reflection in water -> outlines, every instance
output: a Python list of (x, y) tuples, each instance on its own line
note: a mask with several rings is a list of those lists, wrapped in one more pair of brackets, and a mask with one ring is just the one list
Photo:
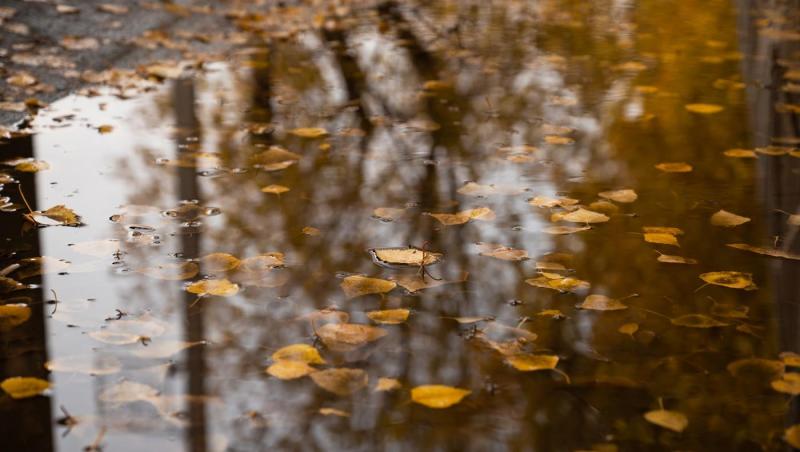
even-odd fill
[[(777, 449), (786, 426), (786, 396), (770, 388), (771, 376), (729, 371), (729, 363), (746, 358), (778, 359), (779, 351), (800, 351), (796, 335), (797, 261), (758, 256), (724, 246), (734, 242), (770, 247), (776, 235), (786, 250), (797, 252), (796, 229), (775, 211), (797, 212), (797, 159), (790, 156), (724, 157), (725, 149), (797, 144), (796, 92), (781, 90), (782, 72), (797, 67), (797, 42), (770, 31), (781, 15), (745, 2), (712, 1), (663, 5), (658, 2), (438, 2), (428, 5), (388, 2), (330, 15), (316, 28), (265, 41), (237, 53), (229, 64), (209, 64), (201, 77), (172, 80), (165, 89), (132, 101), (74, 98), (64, 100), (38, 122), (37, 154), (54, 168), (36, 175), (39, 204), (67, 204), (83, 215), (86, 228), (41, 228), (43, 248), (26, 252), (70, 259), (68, 274), (47, 273), (44, 288), (58, 291), (62, 313), (47, 317), (51, 356), (90, 355), (89, 370), (52, 373), (54, 400), (82, 420), (59, 442), (67, 451), (90, 444), (100, 431), (113, 450), (213, 450), (354, 449), (512, 450)], [(344, 397), (323, 389), (308, 377), (285, 381), (265, 374), (272, 352), (298, 342), (319, 348), (328, 368), (363, 369), (369, 386)], [(369, 310), (410, 308), (410, 320), (399, 325), (378, 325), (389, 334), (374, 342), (345, 351), (332, 345), (320, 328), (334, 320), (373, 325)], [(545, 232), (570, 207), (536, 207), (527, 201), (538, 196), (573, 198), (611, 218), (579, 233), (557, 235)], [(409, 245), (445, 255), (423, 278), (418, 269), (377, 266), (366, 250)], [(470, 389), (463, 402), (440, 412), (409, 402), (409, 388), (430, 383)], [(340, 285), (354, 274), (402, 283), (386, 294), (347, 298)], [(727, 270), (753, 273), (757, 292), (702, 285), (700, 273)], [(522, 372), (507, 364), (508, 352), (558, 356), (557, 371)], [(651, 424), (642, 415), (660, 407), (685, 414), (689, 424), (681, 434)], [(202, 277), (235, 281), (239, 293), (196, 296), (183, 288)], [(98, 341), (98, 331), (120, 328), (110, 318), (142, 322), (150, 333)], [(641, 231), (650, 226), (680, 227), (679, 247), (645, 242)], [(583, 279), (592, 286), (561, 291), (534, 287), (525, 280), (555, 277)], [(620, 299), (626, 309), (604, 312), (575, 308), (590, 293)], [(488, 207), (494, 214), (447, 227), (433, 215)], [(504, 260), (485, 256), (480, 242), (527, 251), (528, 260)], [(735, 228), (712, 227), (708, 217), (722, 208), (753, 220)], [(692, 329), (671, 321), (695, 313), (726, 326)], [(634, 188), (639, 198), (612, 200), (599, 199), (598, 192)], [(673, 174), (654, 168), (661, 162), (688, 162), (693, 171)], [(697, 259), (698, 265), (665, 264), (656, 259), (665, 254)], [(5, 372), (5, 376), (44, 374), (40, 355), (34, 367)], [(400, 391), (375, 391), (380, 377), (399, 380)], [(114, 133), (101, 136), (84, 126), (113, 121)], [(687, 103), (724, 107), (711, 115), (687, 110)], [(54, 118), (75, 109), (76, 123), (60, 128)], [(98, 253), (68, 245), (107, 239)], [(279, 194), (261, 192), (269, 184), (290, 189)], [(300, 128), (324, 128), (326, 135), (312, 137)], [(407, 284), (446, 284), (414, 292)], [(77, 154), (98, 167), (74, 165)], [(238, 258), (205, 257), (225, 252)], [(16, 238), (17, 224), (3, 236)]]

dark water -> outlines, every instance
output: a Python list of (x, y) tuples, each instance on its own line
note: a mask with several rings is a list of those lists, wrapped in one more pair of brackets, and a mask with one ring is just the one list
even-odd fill
[[(224, 63), (209, 63), (197, 75), (170, 80), (154, 91), (125, 101), (110, 95), (65, 98), (38, 115), (33, 134), (0, 144), (4, 158), (35, 157), (51, 167), (33, 174), (7, 169), (36, 211), (63, 203), (81, 215), (84, 227), (30, 227), (16, 183), (7, 183), (1, 192), (21, 209), (2, 214), (2, 266), (25, 264), (6, 275), (31, 286), (3, 294), (3, 304), (26, 304), (31, 318), (2, 332), (2, 377), (33, 376), (49, 380), (53, 388), (43, 396), (0, 400), (0, 430), (9, 450), (79, 450), (96, 442), (109, 451), (167, 450), (785, 450), (784, 430), (799, 422), (796, 400), (772, 388), (783, 352), (800, 352), (800, 262), (726, 247), (733, 242), (799, 254), (798, 226), (787, 222), (800, 206), (800, 160), (794, 147), (800, 143), (800, 41), (797, 2), (646, 1), (436, 2), (422, 6), (391, 3), (355, 8), (322, 27), (239, 49)], [(346, 276), (363, 275), (390, 280), (435, 281), (413, 269), (376, 266), (367, 249), (410, 245), (443, 254), (443, 260), (425, 270), (448, 284), (411, 293), (400, 285), (387, 293), (348, 298), (341, 286)], [(273, 352), (288, 344), (313, 344), (327, 362), (313, 367), (363, 369), (369, 384), (344, 397), (322, 389), (308, 376), (289, 381), (266, 374)], [(546, 227), (584, 224), (550, 221), (567, 209), (531, 206), (536, 196), (565, 196), (610, 217), (587, 230), (565, 235), (547, 234)], [(383, 328), (387, 336), (344, 352), (314, 336), (321, 325), (349, 316), (349, 322)], [(225, 252), (239, 259), (282, 252), (285, 265), (252, 273), (216, 271), (203, 256)], [(443, 410), (412, 403), (410, 389), (433, 383), (471, 390), (461, 402)], [(750, 272), (757, 291), (705, 285), (698, 275), (718, 271)], [(520, 371), (509, 365), (503, 346), (521, 354), (558, 356), (557, 370)], [(198, 297), (184, 289), (201, 278), (236, 280), (236, 295)], [(103, 336), (119, 319), (147, 322), (151, 337), (136, 341)], [(525, 283), (542, 272), (577, 278), (591, 285), (561, 292)], [(153, 278), (145, 268), (197, 261), (200, 273), (179, 281)], [(428, 213), (451, 213), (488, 206), (496, 218), (445, 226)], [(679, 433), (650, 423), (643, 414), (661, 408), (683, 414), (689, 424)], [(642, 232), (648, 226), (680, 227), (679, 246), (645, 243)], [(478, 241), (527, 251), (528, 260), (509, 261), (481, 255)], [(376, 325), (365, 313), (393, 307), (411, 310), (408, 320), (398, 325)], [(622, 300), (626, 310), (600, 311), (576, 307), (591, 293)], [(710, 216), (721, 209), (752, 220), (734, 227), (712, 226)], [(595, 204), (601, 191), (634, 189), (636, 201)], [(283, 170), (263, 154), (273, 145), (297, 154)], [(43, 275), (27, 276), (25, 258), (51, 257)], [(674, 320), (692, 313), (717, 326), (703, 329)], [(664, 162), (686, 162), (691, 172), (663, 172), (654, 166)], [(698, 260), (695, 265), (659, 263), (660, 253)], [(303, 139), (291, 130), (322, 127), (327, 135)], [(375, 391), (380, 377), (397, 379), (399, 390)], [(114, 399), (114, 390), (132, 382), (148, 386)], [(761, 150), (748, 159), (725, 156), (729, 149)], [(748, 358), (765, 358), (740, 372), (729, 364)], [(480, 196), (463, 192), (468, 181), (488, 186)], [(376, 218), (375, 208), (393, 208), (394, 220)], [(710, 104), (712, 113), (688, 111), (688, 104)], [(260, 191), (271, 184), (290, 189), (278, 195)], [(458, 323), (460, 316), (486, 320)], [(192, 347), (170, 349), (178, 340)]]

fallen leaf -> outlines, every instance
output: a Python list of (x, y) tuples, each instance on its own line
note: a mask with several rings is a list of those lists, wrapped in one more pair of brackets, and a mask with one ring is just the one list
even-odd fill
[(556, 198), (545, 196), (537, 196), (527, 201), (529, 204), (536, 207), (547, 208), (552, 208), (557, 206), (562, 207), (566, 207), (575, 205), (579, 203), (579, 200), (570, 198), (562, 197)]
[(701, 274), (699, 277), (707, 283), (736, 289), (752, 290), (756, 290), (757, 286), (752, 282), (752, 274), (734, 271), (721, 271), (717, 272), (710, 272)]
[(660, 262), (665, 263), (682, 264), (686, 264), (693, 265), (698, 263), (698, 261), (694, 259), (675, 255), (660, 254), (657, 259)]
[(296, 128), (289, 131), (290, 134), (300, 137), (305, 138), (317, 138), (325, 136), (328, 134), (327, 130), (323, 128), (315, 127), (309, 128)]
[(546, 135), (544, 138), (545, 143), (555, 145), (567, 145), (572, 144), (576, 141), (573, 138), (556, 135)]
[(470, 196), (480, 196), (484, 197), (492, 195), (513, 195), (521, 193), (521, 189), (510, 187), (505, 187), (493, 185), (483, 185), (472, 182), (468, 182), (456, 191), (460, 194)]
[(554, 355), (532, 354), (515, 354), (505, 358), (506, 363), (518, 370), (527, 372), (528, 371), (549, 370), (554, 369), (559, 361), (559, 357)]
[(71, 265), (68, 261), (46, 256), (21, 259), (18, 263), (20, 266), (13, 274), (16, 279), (23, 280), (35, 276), (47, 274), (60, 273), (65, 272)]
[(141, 347), (133, 352), (134, 355), (141, 358), (156, 359), (161, 359), (170, 357), (186, 349), (199, 345), (205, 344), (207, 341), (202, 341), (186, 342), (178, 340), (161, 340), (152, 342), (145, 347)]
[(618, 213), (620, 209), (617, 205), (611, 202), (604, 200), (599, 200), (594, 202), (593, 202), (588, 206), (590, 210), (605, 214), (610, 216)]
[(726, 157), (737, 158), (757, 158), (757, 154), (753, 150), (747, 149), (730, 149), (723, 152)]
[(684, 162), (666, 162), (655, 165), (656, 168), (664, 172), (673, 173), (685, 173), (690, 172), (694, 169), (692, 166)]
[(469, 222), (470, 220), (493, 221), (496, 217), (495, 213), (487, 207), (481, 207), (477, 208), (466, 210), (454, 214), (442, 213), (427, 213), (442, 224), (446, 226), (463, 224)]
[(688, 420), (686, 416), (680, 412), (665, 410), (653, 410), (644, 414), (644, 418), (649, 422), (659, 426), (673, 431), (679, 433), (686, 429), (688, 425)]
[(443, 256), (442, 254), (413, 247), (408, 247), (404, 248), (378, 248), (370, 249), (369, 251), (376, 263), (383, 265), (419, 266), (424, 265), (426, 266), (435, 264), (439, 262)]
[(724, 210), (720, 210), (712, 215), (710, 219), (711, 224), (717, 226), (730, 227), (734, 227), (751, 221), (751, 219), (746, 217), (740, 216)]
[(383, 329), (367, 325), (344, 323), (328, 323), (316, 329), (315, 333), (326, 346), (335, 351), (349, 351), (379, 339), (387, 335), (387, 331)]
[(497, 244), (479, 242), (477, 245), (480, 251), (480, 255), (496, 258), (501, 260), (514, 261), (518, 261), (527, 260), (529, 257), (526, 250), (516, 249)]
[(393, 281), (376, 278), (372, 278), (358, 275), (353, 275), (345, 278), (340, 285), (348, 299), (370, 294), (382, 294), (390, 291), (398, 285)]
[(606, 191), (598, 193), (600, 197), (621, 203), (631, 203), (637, 200), (638, 196), (634, 190), (630, 189), (618, 189), (620, 190)]
[(770, 156), (781, 156), (785, 155), (790, 152), (791, 152), (792, 148), (785, 147), (779, 146), (767, 146), (763, 147), (755, 148), (755, 152), (759, 154)]
[(527, 279), (524, 281), (528, 284), (537, 287), (556, 290), (562, 292), (570, 292), (578, 290), (584, 290), (589, 289), (590, 285), (588, 282), (573, 278), (551, 273), (543, 272), (539, 277)]
[(41, 379), (34, 377), (11, 377), (4, 380), (0, 384), (0, 388), (1, 388), (14, 399), (22, 399), (36, 396), (42, 393), (50, 387), (50, 383), (46, 380)]
[(725, 108), (721, 106), (714, 104), (696, 103), (685, 105), (686, 110), (694, 113), (705, 114), (712, 114), (720, 112)]
[(125, 6), (114, 4), (101, 4), (97, 6), (98, 10), (102, 12), (118, 15), (126, 14), (130, 10)]
[(674, 236), (681, 235), (684, 233), (681, 229), (675, 227), (657, 226), (645, 226), (642, 228), (644, 233), (656, 233), (674, 235)]
[(72, 210), (63, 205), (56, 205), (44, 211), (35, 211), (25, 215), (35, 223), (42, 226), (55, 226), (59, 225), (68, 226), (79, 226), (83, 224), (79, 216)]
[(771, 381), (770, 385), (775, 391), (791, 395), (800, 395), (800, 374), (793, 372), (783, 374), (781, 379)]
[(73, 251), (82, 254), (97, 257), (107, 257), (112, 256), (121, 252), (120, 244), (119, 240), (113, 239), (107, 239), (103, 240), (81, 242), (69, 245)]
[(383, 324), (399, 324), (404, 322), (408, 319), (410, 312), (408, 309), (390, 309), (388, 310), (371, 311), (366, 314), (369, 319), (375, 322)]
[(44, 170), (50, 169), (50, 165), (45, 161), (40, 160), (36, 160), (32, 158), (28, 158), (26, 159), (19, 159), (11, 161), (4, 163), (14, 166), (14, 169), (21, 172), (35, 173)]
[(311, 373), (311, 378), (318, 386), (330, 392), (340, 396), (348, 396), (368, 385), (368, 377), (365, 371), (361, 369), (341, 368), (333, 368)]
[(306, 226), (302, 228), (301, 232), (306, 235), (309, 236), (319, 236), (322, 232), (317, 228), (309, 226)]
[(411, 391), (411, 397), (413, 402), (426, 406), (430, 408), (442, 409), (450, 407), (462, 401), (471, 391), (449, 386), (441, 385), (424, 385), (415, 387)]
[(88, 333), (90, 337), (100, 342), (116, 345), (132, 344), (143, 340), (161, 336), (166, 330), (166, 325), (161, 321), (148, 316), (140, 319), (130, 320), (116, 320), (108, 323), (107, 327), (96, 331), (92, 331)]
[(600, 223), (609, 221), (609, 217), (603, 214), (585, 209), (580, 208), (563, 216), (561, 219), (565, 221), (577, 223)]
[(29, 320), (31, 313), (31, 309), (27, 304), (21, 303), (10, 303), (6, 304), (0, 305), (0, 332), (5, 332)]
[(303, 361), (282, 359), (278, 359), (265, 370), (270, 375), (283, 380), (292, 380), (306, 376), (316, 371), (316, 370), (307, 363)]
[(271, 357), (274, 361), (284, 360), (299, 361), (309, 364), (325, 364), (325, 360), (320, 355), (318, 350), (310, 345), (304, 344), (290, 344), (292, 345), (285, 346), (273, 353)]
[(230, 271), (236, 269), (240, 264), (240, 260), (236, 257), (227, 253), (211, 253), (200, 258), (200, 262), (204, 271), (211, 273), (220, 273)]
[(611, 311), (628, 309), (628, 306), (618, 300), (610, 298), (604, 295), (597, 294), (593, 294), (586, 297), (584, 301), (576, 307), (582, 309), (604, 311)]
[(92, 354), (86, 354), (84, 355), (73, 355), (56, 358), (45, 363), (44, 366), (47, 370), (55, 372), (60, 372), (79, 373), (93, 375), (108, 375), (116, 373), (121, 370), (121, 362), (115, 357), (110, 355)]
[(350, 417), (349, 413), (345, 411), (333, 408), (326, 407), (322, 407), (317, 411), (322, 415), (327, 416)]
[(795, 424), (786, 429), (784, 433), (784, 439), (791, 447), (796, 448), (800, 448), (800, 424)]
[(680, 246), (678, 240), (674, 235), (665, 233), (657, 233), (651, 232), (649, 233), (645, 232), (644, 235), (644, 240), (649, 243), (669, 245)]
[(11, 278), (0, 276), (0, 293), (8, 293), (13, 291), (27, 289), (28, 286), (17, 281)]
[(401, 389), (402, 387), (401, 382), (395, 379), (384, 377), (380, 377), (375, 387), (374, 391), (379, 392), (387, 392)]
[(202, 296), (210, 295), (215, 296), (221, 296), (226, 297), (236, 295), (239, 290), (239, 286), (226, 279), (207, 279), (194, 282), (186, 287), (186, 291), (195, 294)]
[(727, 246), (733, 248), (773, 257), (783, 258), (793, 260), (800, 260), (800, 254), (797, 254), (781, 250), (763, 247), (759, 247), (741, 243), (733, 243), (725, 245)]
[(728, 326), (729, 324), (717, 320), (708, 316), (700, 314), (687, 314), (689, 315), (684, 315), (671, 319), (671, 323), (678, 326), (694, 328), (711, 328)]
[(400, 218), (404, 215), (406, 211), (405, 209), (386, 207), (380, 207), (373, 210), (373, 216), (383, 221), (392, 221)]
[(583, 226), (579, 227), (571, 226), (551, 226), (543, 229), (543, 232), (550, 234), (557, 235), (563, 235), (575, 233), (593, 229), (589, 226)]
[(760, 358), (745, 358), (730, 363), (725, 367), (734, 377), (741, 378), (748, 376), (755, 375), (760, 379), (766, 376), (770, 379), (783, 374), (785, 370), (785, 364), (781, 361), (764, 359)]
[(441, 279), (437, 280), (417, 274), (413, 275), (401, 275), (394, 278), (398, 285), (404, 288), (411, 293), (413, 293), (423, 289), (433, 288), (448, 284), (459, 283), (466, 281), (468, 277), (468, 272), (463, 272), (458, 280), (449, 280)]
[(301, 159), (300, 155), (277, 146), (271, 146), (268, 150), (257, 154), (253, 157), (252, 161), (255, 166), (266, 171), (276, 171), (285, 169), (294, 164)]
[(104, 402), (115, 403), (128, 403), (138, 401), (150, 401), (159, 395), (159, 391), (151, 386), (141, 383), (126, 380), (105, 389), (99, 394), (98, 399)]
[(622, 334), (627, 335), (634, 339), (634, 335), (639, 329), (639, 325), (636, 323), (625, 323), (619, 327), (617, 331)]
[(278, 195), (287, 192), (291, 190), (287, 187), (280, 185), (274, 184), (272, 184), (261, 188), (261, 192)]

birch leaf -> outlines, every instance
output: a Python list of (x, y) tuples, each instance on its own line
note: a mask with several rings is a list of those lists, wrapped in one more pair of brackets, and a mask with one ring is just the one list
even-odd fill
[(393, 281), (376, 278), (372, 278), (358, 275), (347, 276), (340, 285), (348, 299), (370, 294), (382, 294), (390, 291), (398, 285)]
[(447, 408), (459, 403), (467, 396), (471, 393), (471, 391), (449, 386), (441, 385), (423, 385), (415, 387), (411, 391), (411, 397), (413, 402), (432, 408), (441, 409)]
[(50, 387), (50, 383), (45, 380), (33, 377), (11, 377), (4, 380), (0, 384), (0, 388), (8, 394), (14, 399), (20, 399), (32, 397), (39, 395)]
[(712, 225), (726, 227), (734, 227), (751, 221), (751, 219), (746, 217), (740, 216), (724, 210), (720, 210), (711, 216), (710, 221)]
[(644, 414), (644, 418), (649, 422), (666, 429), (679, 433), (686, 429), (688, 425), (688, 420), (685, 415), (679, 412), (666, 410), (653, 410)]

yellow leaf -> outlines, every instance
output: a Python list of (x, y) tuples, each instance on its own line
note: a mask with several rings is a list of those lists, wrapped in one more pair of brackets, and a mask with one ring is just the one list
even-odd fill
[(230, 271), (238, 267), (241, 261), (236, 257), (227, 253), (212, 253), (199, 258), (204, 272), (213, 273), (218, 273)]
[(609, 217), (603, 214), (585, 209), (580, 208), (563, 216), (562, 219), (565, 221), (577, 223), (600, 223), (609, 221)]
[(638, 197), (637, 193), (631, 189), (621, 189), (619, 190), (607, 191), (601, 192), (597, 195), (603, 198), (622, 203), (631, 203), (635, 201)]
[(278, 359), (266, 369), (266, 373), (282, 380), (290, 380), (300, 378), (310, 374), (317, 370), (310, 366), (306, 362), (293, 360)]
[(688, 314), (671, 319), (671, 323), (675, 325), (693, 328), (711, 328), (728, 326), (730, 324), (722, 322), (702, 314)]
[(757, 158), (757, 154), (753, 150), (745, 149), (730, 149), (723, 152), (726, 157), (737, 158)]
[(699, 263), (695, 259), (683, 257), (682, 256), (661, 254), (657, 259), (660, 262), (664, 263), (683, 264), (687, 264), (691, 265)]
[(523, 190), (511, 187), (505, 187), (493, 185), (483, 185), (473, 182), (469, 182), (457, 190), (458, 193), (469, 196), (484, 196), (482, 197), (493, 195), (512, 195), (521, 193)]
[(315, 127), (309, 128), (296, 128), (289, 131), (290, 134), (300, 137), (305, 138), (317, 138), (325, 136), (328, 134), (327, 130), (323, 128)]
[(781, 379), (771, 381), (771, 386), (775, 391), (792, 395), (800, 395), (800, 374), (792, 372), (794, 373), (789, 373), (783, 374)]
[(193, 262), (187, 262), (183, 263), (170, 263), (152, 267), (148, 267), (137, 270), (140, 273), (157, 279), (175, 281), (189, 279), (194, 277), (199, 273), (199, 268), (197, 264)]
[(577, 307), (581, 309), (604, 311), (611, 311), (628, 309), (628, 306), (618, 300), (610, 298), (606, 296), (597, 294), (593, 294), (586, 297), (584, 301), (579, 305)]
[(306, 227), (303, 227), (301, 232), (306, 235), (311, 236), (319, 236), (321, 232), (318, 228), (313, 227), (309, 226), (304, 226)]
[(410, 312), (408, 309), (390, 309), (388, 310), (371, 311), (366, 314), (369, 319), (375, 322), (385, 324), (399, 324), (404, 322), (408, 319)]
[(397, 390), (402, 387), (401, 383), (395, 379), (384, 377), (380, 377), (374, 391), (379, 392), (385, 392)]
[(543, 229), (543, 232), (550, 234), (557, 235), (564, 235), (589, 230), (592, 228), (589, 226), (583, 226), (579, 227), (571, 226), (552, 226)]
[(539, 277), (527, 279), (524, 281), (528, 284), (537, 287), (556, 290), (562, 292), (569, 292), (577, 290), (584, 290), (590, 287), (590, 283), (575, 278), (562, 276), (557, 274), (542, 273)]
[(711, 224), (717, 226), (730, 227), (734, 227), (751, 221), (751, 219), (746, 217), (740, 216), (724, 210), (720, 210), (712, 215), (710, 219)]
[(690, 172), (694, 169), (692, 166), (684, 162), (666, 162), (655, 165), (656, 168), (664, 172), (673, 173), (685, 173)]
[(226, 279), (208, 279), (194, 282), (186, 287), (186, 291), (203, 296), (208, 295), (229, 297), (237, 294), (239, 290), (239, 286)]
[(629, 336), (633, 339), (634, 338), (634, 334), (638, 331), (639, 327), (640, 326), (636, 323), (625, 323), (618, 328), (618, 332)]
[(781, 156), (785, 155), (790, 152), (792, 148), (783, 147), (779, 146), (767, 146), (763, 147), (755, 148), (755, 152), (759, 154), (770, 156)]
[(365, 371), (361, 369), (341, 368), (333, 368), (312, 373), (311, 378), (317, 385), (326, 390), (337, 395), (344, 396), (348, 396), (368, 385), (368, 377)]
[(369, 251), (378, 264), (414, 266), (426, 265), (432, 265), (437, 263), (442, 259), (442, 254), (413, 247), (405, 248), (380, 248), (370, 249)]
[(544, 140), (547, 144), (558, 145), (567, 145), (572, 144), (576, 141), (573, 138), (556, 135), (545, 135)]
[(797, 254), (781, 250), (763, 247), (759, 247), (740, 243), (726, 244), (726, 246), (733, 248), (773, 257), (783, 258), (793, 260), (800, 260), (800, 254)]
[(649, 243), (662, 244), (667, 245), (680, 246), (676, 237), (673, 235), (665, 233), (655, 233), (652, 232), (644, 234), (644, 240)]
[(694, 113), (705, 114), (712, 114), (720, 112), (725, 108), (721, 106), (714, 104), (696, 103), (685, 105), (686, 110)]
[(40, 394), (49, 388), (50, 384), (48, 381), (33, 377), (12, 377), (6, 379), (0, 383), (0, 387), (14, 399), (19, 399), (33, 397)]
[(318, 350), (310, 345), (304, 344), (292, 344), (281, 348), (272, 354), (271, 358), (276, 361), (283, 360), (300, 361), (309, 364), (325, 364), (324, 360), (320, 355)]
[(27, 321), (31, 315), (31, 308), (25, 304), (21, 303), (8, 304), (0, 305), (0, 331), (7, 331)]
[(430, 213), (428, 214), (444, 225), (457, 225), (466, 223), (471, 220), (491, 221), (496, 218), (495, 213), (487, 207), (481, 207), (477, 208), (466, 210), (454, 214), (440, 213)]
[(785, 369), (785, 364), (781, 361), (758, 358), (747, 358), (732, 362), (727, 365), (727, 370), (735, 377), (744, 377), (752, 375), (757, 375), (760, 379), (764, 377), (773, 378), (782, 374)]
[(700, 278), (707, 283), (731, 288), (749, 290), (756, 290), (757, 286), (752, 282), (752, 274), (734, 271), (721, 271), (717, 272), (710, 272), (701, 274)]
[(14, 165), (14, 169), (18, 171), (25, 172), (35, 173), (40, 171), (50, 169), (50, 165), (45, 161), (30, 159), (22, 159), (24, 160), (18, 161)]
[(686, 429), (688, 425), (688, 420), (685, 415), (679, 412), (666, 410), (653, 410), (644, 414), (645, 419), (649, 422), (659, 426), (679, 433)]
[(559, 360), (558, 356), (552, 355), (519, 354), (518, 354), (505, 357), (505, 361), (514, 368), (521, 371), (528, 371), (549, 370), (555, 368)]
[(519, 261), (526, 260), (529, 258), (526, 250), (516, 249), (497, 244), (479, 242), (478, 245), (480, 251), (480, 255), (496, 258), (501, 260), (514, 261)]
[(432, 90), (430, 91), (439, 90), (444, 90), (451, 89), (453, 85), (451, 82), (439, 80), (429, 80), (423, 83), (423, 90)]
[(791, 426), (785, 430), (784, 438), (788, 444), (794, 448), (800, 448), (800, 424), (796, 424)]
[(315, 333), (326, 346), (335, 351), (350, 351), (366, 344), (377, 340), (387, 335), (387, 331), (380, 328), (373, 327), (368, 325), (341, 323), (328, 323), (316, 329)]
[(353, 298), (364, 295), (373, 294), (380, 294), (388, 292), (395, 288), (398, 285), (393, 281), (376, 278), (372, 278), (358, 275), (347, 276), (340, 285), (348, 298)]
[(642, 228), (645, 233), (660, 233), (672, 235), (682, 235), (684, 232), (680, 229), (675, 227), (657, 226), (646, 226)]
[(349, 413), (345, 411), (333, 408), (326, 407), (322, 407), (317, 411), (321, 414), (325, 416), (351, 417)]
[(287, 187), (280, 185), (274, 184), (272, 184), (261, 188), (261, 192), (268, 193), (278, 195), (289, 191), (291, 190)]
[(429, 407), (429, 408), (444, 409), (459, 403), (465, 397), (471, 393), (471, 391), (449, 386), (441, 385), (423, 385), (415, 387), (411, 391), (411, 397), (413, 402)]
[(36, 211), (28, 214), (28, 218), (30, 218), (36, 223), (43, 226), (52, 226), (56, 225), (73, 226), (79, 226), (83, 224), (79, 216), (72, 210), (63, 205), (56, 205), (44, 211)]
[(558, 206), (561, 207), (566, 207), (578, 204), (579, 200), (575, 199), (562, 197), (556, 198), (545, 196), (537, 196), (527, 201), (529, 204), (536, 207), (550, 208)]
[(267, 151), (261, 152), (255, 155), (252, 160), (253, 165), (261, 169), (268, 171), (276, 171), (284, 169), (294, 164), (301, 159), (300, 155), (277, 146), (271, 146)]

